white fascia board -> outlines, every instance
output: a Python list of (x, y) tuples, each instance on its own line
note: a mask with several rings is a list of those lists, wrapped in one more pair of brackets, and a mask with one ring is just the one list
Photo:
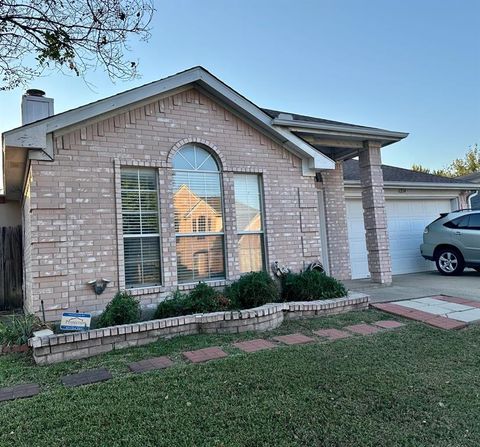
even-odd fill
[(4, 142), (6, 150), (29, 150), (29, 158), (37, 160), (53, 160), (54, 156), (53, 149), (53, 137), (51, 133), (47, 133), (45, 124), (43, 123), (36, 126), (30, 127), (28, 129), (20, 128), (15, 132), (9, 132), (4, 134)]
[(290, 151), (294, 152), (304, 160), (308, 160), (303, 169), (305, 175), (314, 175), (314, 172), (307, 172), (322, 169), (335, 169), (335, 162), (298, 137), (293, 134), (288, 130), (272, 125), (272, 118), (251, 102), (233, 90), (221, 81), (206, 71), (202, 70), (201, 77), (202, 82), (207, 89), (213, 91), (218, 95), (229, 105), (245, 114), (257, 124), (264, 128), (271, 133)]
[(3, 134), (6, 147), (16, 147), (36, 149), (46, 148), (47, 144), (46, 139), (47, 132), (45, 123), (39, 123), (38, 125), (34, 126), (23, 127), (6, 132)]
[(400, 140), (408, 136), (409, 134), (404, 132), (390, 131), (382, 129), (369, 128), (365, 128), (346, 125), (342, 125), (322, 123), (316, 123), (308, 121), (288, 120), (275, 118), (272, 122), (273, 125), (283, 126), (291, 128), (297, 131), (306, 130), (314, 130), (335, 132), (355, 134), (366, 136), (371, 136), (377, 138)]
[[(384, 187), (401, 188), (428, 189), (439, 189), (462, 190), (476, 190), (475, 185), (471, 184), (455, 183), (440, 183), (418, 182), (384, 182)], [(361, 186), (360, 181), (354, 180), (346, 180), (344, 182), (345, 186), (356, 187), (360, 188)]]
[[(84, 106), (68, 111), (59, 114), (43, 120), (39, 123), (45, 122), (47, 133), (53, 132), (63, 128), (68, 127), (87, 120), (136, 103), (150, 97), (152, 97), (196, 81), (199, 77), (196, 68), (165, 79), (142, 86)], [(26, 128), (35, 126), (35, 123), (22, 127)]]
[[(423, 200), (427, 201), (431, 200), (446, 199), (450, 200), (458, 198), (462, 192), (462, 190), (447, 190), (409, 189), (400, 193), (397, 189), (389, 188), (384, 188), (384, 195), (386, 200)], [(345, 187), (345, 199), (355, 199), (362, 200), (362, 193), (360, 188), (353, 188)]]
[(294, 152), (302, 158), (306, 167), (304, 171), (323, 169), (334, 169), (334, 162), (297, 137), (287, 130), (272, 125), (272, 118), (251, 102), (236, 92), (210, 73), (200, 67), (196, 67), (156, 82), (151, 83), (75, 109), (5, 132), (6, 145), (42, 150), (49, 154), (47, 134), (69, 127), (96, 117), (131, 105), (190, 84), (198, 83), (262, 127), (285, 146), (290, 151)]
[(313, 170), (330, 169), (335, 169), (335, 162), (331, 159), (325, 155), (318, 151), (310, 145), (289, 131), (281, 128), (282, 127), (273, 126), (275, 130), (287, 140), (291, 144), (290, 148), (297, 148), (309, 157), (310, 157), (309, 168)]

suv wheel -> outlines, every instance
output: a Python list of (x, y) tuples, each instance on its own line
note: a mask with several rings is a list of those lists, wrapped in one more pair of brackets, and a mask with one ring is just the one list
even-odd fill
[(460, 252), (454, 248), (445, 248), (437, 251), (436, 256), (436, 266), (439, 272), (443, 275), (452, 276), (456, 275), (460, 275), (463, 271), (465, 267), (464, 261), (462, 256)]

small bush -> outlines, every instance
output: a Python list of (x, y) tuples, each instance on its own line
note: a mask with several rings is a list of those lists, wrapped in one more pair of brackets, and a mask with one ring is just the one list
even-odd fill
[(27, 314), (18, 316), (12, 315), (9, 320), (4, 323), (0, 323), (0, 345), (4, 345), (9, 346), (26, 344), (29, 338), (33, 337), (33, 332), (41, 329), (46, 326), (41, 322), (39, 318), (32, 314)]
[(154, 319), (160, 319), (173, 317), (183, 315), (189, 314), (189, 309), (187, 309), (187, 304), (186, 300), (187, 296), (178, 290), (176, 290), (172, 295), (161, 302), (158, 305), (154, 315)]
[(230, 308), (230, 301), (216, 290), (205, 283), (199, 282), (189, 294), (184, 294), (177, 290), (168, 298), (159, 304), (155, 313), (155, 318), (159, 319), (192, 314), (213, 312), (226, 310)]
[(323, 273), (316, 271), (305, 271), (300, 273), (290, 273), (283, 279), (282, 296), (285, 301), (311, 301), (334, 298), (345, 296), (347, 294), (347, 290), (341, 282)]
[(219, 311), (227, 309), (229, 306), (229, 302), (226, 302), (224, 298), (217, 290), (203, 282), (199, 282), (189, 294), (187, 300), (192, 313), (205, 313)]
[(252, 308), (269, 303), (278, 302), (280, 294), (278, 286), (272, 278), (265, 271), (259, 272), (252, 272), (244, 275), (225, 289), (225, 294), (231, 302), (233, 306), (242, 309)]
[(107, 305), (105, 309), (99, 317), (96, 324), (98, 328), (118, 325), (138, 322), (140, 320), (141, 310), (139, 301), (137, 300), (126, 291), (120, 291), (115, 296)]

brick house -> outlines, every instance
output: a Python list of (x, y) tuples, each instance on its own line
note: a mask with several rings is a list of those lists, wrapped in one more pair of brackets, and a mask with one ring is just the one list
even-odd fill
[[(406, 137), (404, 133), (348, 124), (259, 108), (200, 66), (158, 81), (57, 115), (53, 115), (53, 101), (35, 90), (23, 97), (23, 125), (3, 134), (6, 197), (12, 200), (21, 200), (24, 237), (24, 306), (26, 311), (40, 313), (42, 300), (48, 320), (56, 320), (66, 310), (100, 312), (119, 289), (128, 289), (146, 306), (153, 306), (178, 287), (187, 290), (201, 279), (219, 287), (251, 270), (268, 269), (274, 260), (297, 271), (316, 259), (327, 260), (328, 273), (340, 279), (351, 279), (343, 166), (345, 160), (358, 157), (369, 270), (372, 281), (390, 284), (392, 275), (387, 231), (381, 159), (381, 149)], [(87, 282), (104, 277), (110, 281), (104, 293), (97, 296)]]

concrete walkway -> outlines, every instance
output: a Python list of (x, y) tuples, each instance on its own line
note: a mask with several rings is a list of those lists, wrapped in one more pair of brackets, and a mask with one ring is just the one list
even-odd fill
[(386, 302), (425, 297), (436, 295), (447, 295), (480, 301), (480, 273), (467, 269), (462, 276), (452, 277), (441, 276), (438, 272), (434, 271), (402, 275), (394, 275), (392, 286), (383, 286), (373, 283), (368, 279), (344, 281), (345, 285), (350, 290), (369, 294), (371, 298), (371, 302)]
[(372, 307), (395, 315), (421, 322), (434, 327), (449, 330), (458, 329), (462, 329), (471, 324), (480, 322), (480, 302), (476, 300), (471, 300), (464, 298), (441, 295), (436, 296), (407, 300), (403, 300), (385, 303), (373, 303)]

